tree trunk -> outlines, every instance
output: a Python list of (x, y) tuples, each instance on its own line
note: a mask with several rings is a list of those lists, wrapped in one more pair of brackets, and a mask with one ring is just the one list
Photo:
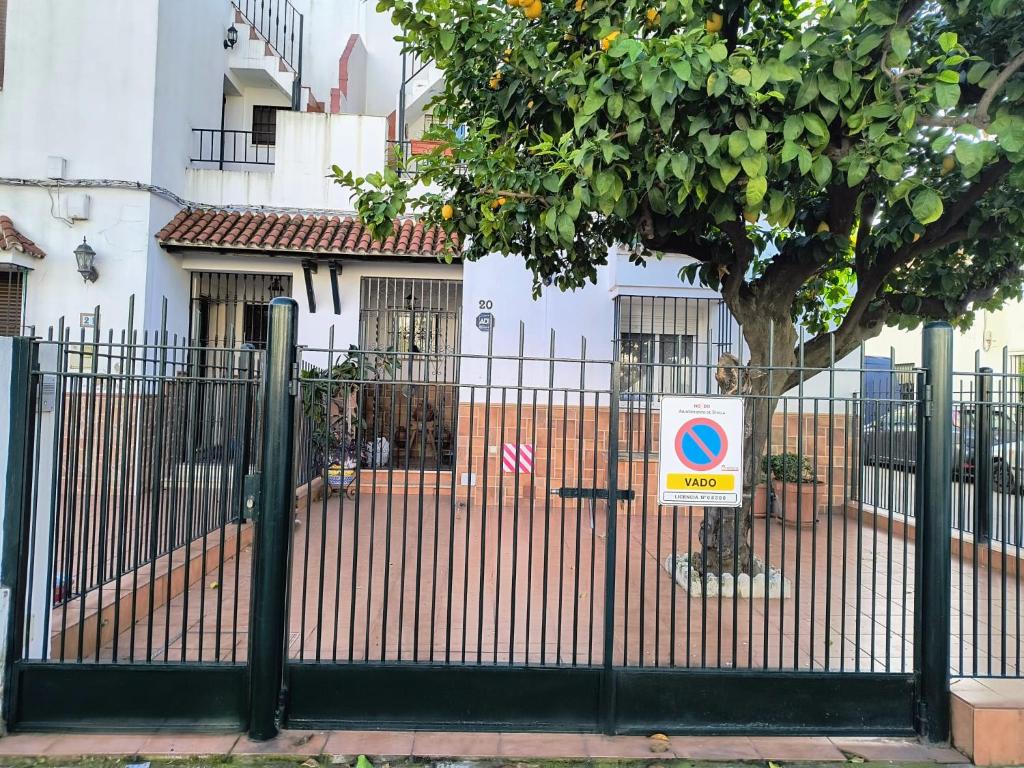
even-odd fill
[(695, 569), (706, 576), (730, 573), (735, 576), (752, 571), (751, 523), (754, 489), (758, 479), (764, 479), (763, 459), (771, 428), (771, 420), (780, 397), (786, 390), (786, 381), (791, 371), (773, 369), (777, 367), (789, 368), (795, 364), (796, 328), (791, 322), (771, 324), (763, 321), (742, 327), (750, 354), (750, 363), (741, 367), (734, 355), (726, 354), (720, 358), (716, 377), (721, 395), (743, 397), (743, 494), (741, 506), (736, 508), (707, 507), (698, 533), (702, 551), (693, 557)]

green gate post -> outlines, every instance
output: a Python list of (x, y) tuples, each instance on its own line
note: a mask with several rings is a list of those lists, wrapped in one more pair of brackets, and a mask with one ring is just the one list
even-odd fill
[(917, 512), (916, 545), (920, 552), (916, 582), (919, 607), (916, 641), (920, 646), (918, 677), (918, 729), (923, 736), (934, 742), (948, 741), (950, 732), (949, 688), (950, 684), (951, 579), (952, 481), (952, 327), (946, 322), (931, 322), (924, 327), (922, 353), (926, 390), (924, 396), (924, 434), (919, 464), (920, 506)]
[(249, 736), (255, 740), (266, 740), (278, 735), (277, 716), (282, 684), (286, 630), (287, 567), (295, 493), (293, 482), (294, 399), (290, 388), (296, 357), (297, 323), (297, 304), (292, 298), (278, 297), (270, 301), (268, 338), (264, 379), (265, 390), (263, 408), (264, 431), (259, 513), (256, 520), (256, 543), (253, 562), (253, 590), (249, 655), (250, 695)]

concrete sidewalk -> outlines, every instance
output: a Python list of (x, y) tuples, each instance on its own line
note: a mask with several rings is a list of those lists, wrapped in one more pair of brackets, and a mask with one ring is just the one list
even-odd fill
[(700, 736), (670, 737), (667, 752), (653, 753), (647, 737), (549, 733), (482, 733), (358, 731), (285, 731), (274, 740), (256, 743), (237, 733), (211, 734), (15, 734), (0, 739), (0, 765), (8, 765), (4, 758), (26, 757), (59, 758), (103, 756), (156, 758), (177, 757), (232, 757), (243, 766), (245, 756), (270, 755), (314, 758), (319, 766), (350, 764), (363, 753), (378, 765), (383, 761), (408, 762), (448, 759), (494, 760), (504, 767), (509, 759), (562, 760), (589, 763), (596, 761), (646, 761), (662, 763), (673, 760), (772, 763), (911, 763), (916, 765), (969, 764), (969, 760), (952, 748), (929, 746), (912, 739), (868, 738)]

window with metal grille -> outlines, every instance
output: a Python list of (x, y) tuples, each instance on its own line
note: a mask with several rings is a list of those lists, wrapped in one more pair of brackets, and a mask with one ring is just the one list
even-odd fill
[(276, 115), (280, 107), (256, 105), (253, 107), (252, 130), (254, 144), (272, 146), (276, 145)]
[(292, 279), (290, 275), (193, 272), (191, 292), (191, 324), (190, 337), (196, 345), (210, 347), (233, 347), (240, 343), (252, 343), (258, 348), (264, 348), (266, 340), (267, 305), (275, 296), (291, 295)]
[(6, 21), (8, 0), (0, 0), (0, 89), (2, 89), (4, 84), (5, 41), (6, 35)]
[(22, 333), (25, 292), (25, 273), (20, 270), (2, 270), (0, 274), (0, 336), (16, 336)]
[(633, 399), (648, 396), (656, 399), (663, 395), (708, 391), (713, 368), (722, 352), (734, 352), (735, 323), (721, 299), (695, 297), (634, 296), (623, 295), (616, 298), (619, 325), (615, 330), (616, 349), (620, 363), (620, 392), (623, 397)]

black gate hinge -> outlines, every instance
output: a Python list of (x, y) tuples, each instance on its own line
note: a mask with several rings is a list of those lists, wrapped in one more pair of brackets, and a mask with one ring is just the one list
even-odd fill
[(929, 419), (932, 415), (933, 395), (932, 389), (932, 385), (926, 384), (924, 387), (922, 404), (924, 409), (924, 416)]

